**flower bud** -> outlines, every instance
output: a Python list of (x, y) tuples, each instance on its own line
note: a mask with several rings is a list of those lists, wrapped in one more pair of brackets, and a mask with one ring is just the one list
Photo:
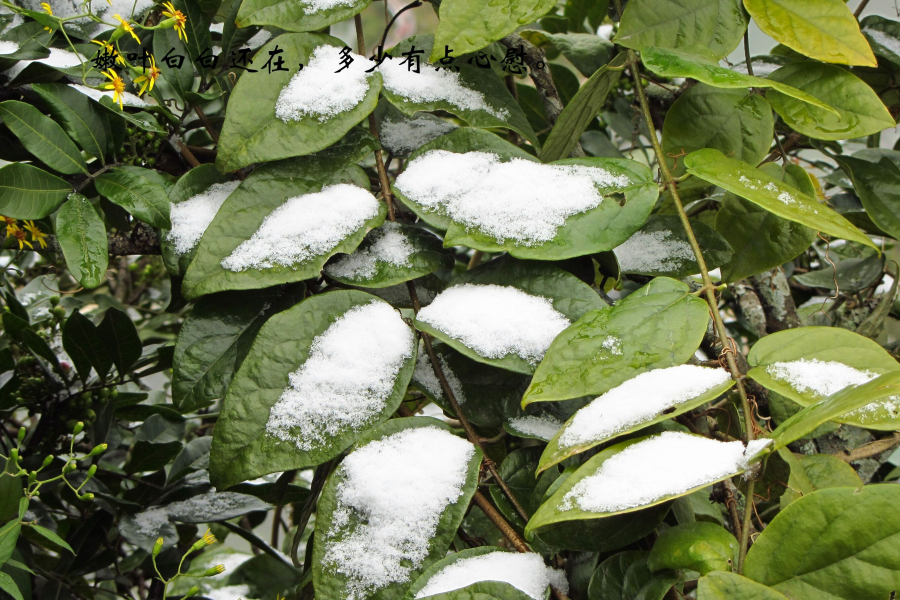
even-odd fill
[(91, 501), (95, 498), (93, 493), (87, 493), (80, 496), (79, 495), (79, 500), (86, 501)]
[(19, 428), (18, 434), (17, 436), (18, 444), (21, 445), (24, 440), (26, 434), (26, 430), (24, 426)]
[(9, 461), (14, 465), (16, 465), (18, 461), (18, 448), (12, 448), (10, 451)]
[(187, 592), (184, 597), (184, 598), (188, 598), (197, 594), (200, 590), (199, 586), (192, 586)]
[(205, 577), (212, 577), (220, 574), (226, 571), (224, 564), (220, 564), (215, 566), (208, 569), (202, 576)]
[(109, 446), (105, 443), (99, 445), (94, 447), (88, 455), (87, 457), (92, 457), (99, 454), (103, 453)]
[(44, 460), (43, 463), (42, 467), (45, 468), (47, 467), (53, 462), (54, 458), (52, 455), (47, 455)]
[(111, 44), (121, 38), (126, 32), (126, 31), (123, 25), (121, 25), (113, 31), (108, 41)]
[(152, 554), (154, 558), (159, 555), (163, 546), (164, 541), (163, 537), (158, 537), (153, 547)]
[(67, 462), (62, 469), (62, 473), (65, 474), (71, 473), (77, 469), (77, 466), (72, 462)]
[(77, 435), (79, 434), (83, 431), (84, 427), (84, 423), (80, 421), (74, 426), (73, 431), (73, 435)]

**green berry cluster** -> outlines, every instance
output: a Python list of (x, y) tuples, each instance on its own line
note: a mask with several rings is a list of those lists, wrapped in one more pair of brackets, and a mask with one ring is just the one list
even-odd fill
[(120, 160), (126, 164), (153, 168), (156, 164), (156, 156), (164, 139), (164, 135), (152, 132), (140, 130), (128, 125), (126, 129), (125, 153)]

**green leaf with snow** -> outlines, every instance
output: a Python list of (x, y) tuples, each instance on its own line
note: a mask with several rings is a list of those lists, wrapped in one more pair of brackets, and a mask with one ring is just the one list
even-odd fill
[[(307, 157), (269, 164), (254, 171), (225, 201), (208, 227), (186, 272), (183, 287), (184, 296), (189, 299), (224, 290), (255, 289), (317, 277), (326, 261), (334, 254), (351, 252), (358, 246), (367, 232), (383, 223), (386, 213), (385, 203), (376, 201), (368, 192), (368, 179), (362, 169), (341, 159)], [(318, 219), (296, 217), (286, 220), (279, 214), (290, 214), (289, 209), (309, 216), (315, 207)], [(313, 196), (330, 186), (335, 196)], [(286, 222), (296, 225), (287, 229), (281, 228)]]
[(390, 305), (361, 291), (343, 290), (315, 296), (269, 319), (260, 330), (227, 391), (210, 456), (210, 477), (219, 490), (269, 473), (317, 465), (334, 458), (373, 427), (387, 420), (399, 405), (414, 367), (416, 351), (412, 332)]
[(743, 575), (792, 598), (814, 596), (818, 598), (853, 600), (864, 598), (887, 598), (895, 590), (900, 589), (900, 565), (892, 558), (900, 552), (900, 513), (894, 509), (900, 500), (900, 485), (876, 484), (861, 488), (836, 488), (817, 491), (794, 502), (776, 516), (759, 536), (746, 556)]
[(683, 364), (693, 355), (706, 331), (709, 318), (707, 304), (692, 293), (686, 284), (667, 278), (657, 278), (615, 305), (588, 312), (555, 339), (548, 350), (523, 398), (523, 406), (533, 402), (553, 401), (601, 394), (647, 370)]
[(724, 58), (736, 48), (747, 28), (749, 19), (744, 11), (740, 0), (634, 0), (626, 4), (614, 42), (620, 45), (637, 50), (648, 47), (675, 48), (693, 44), (701, 45), (709, 49), (716, 58)]
[[(900, 371), (900, 365), (886, 350), (873, 340), (841, 327), (802, 327), (768, 335), (758, 341), (748, 354), (749, 376), (763, 386), (788, 398), (805, 407), (821, 400), (847, 387), (866, 383), (879, 375)], [(900, 426), (900, 402), (889, 398), (879, 406), (873, 406), (851, 414), (837, 415), (836, 421), (871, 429), (895, 430)]]
[[(460, 276), (426, 308), (418, 313), (415, 323), (416, 328), (430, 334), (471, 359), (520, 373), (530, 374), (555, 335), (587, 312), (602, 306), (603, 302), (591, 288), (573, 275), (553, 266), (540, 263), (520, 261), (507, 257), (494, 260)], [(463, 314), (468, 315), (464, 320), (458, 317)], [(479, 324), (472, 328), (475, 318)]]
[[(312, 556), (313, 582), (317, 596), (325, 600), (344, 600), (350, 596), (381, 600), (400, 600), (421, 572), (444, 557), (477, 488), (481, 451), (452, 433), (449, 426), (435, 419), (416, 417), (390, 420), (360, 441), (327, 480), (318, 503)], [(373, 476), (381, 483), (375, 486), (366, 485)], [(383, 535), (384, 527), (393, 533), (387, 540)]]
[(784, 119), (785, 123), (798, 132), (816, 139), (829, 140), (843, 140), (856, 137), (862, 137), (895, 127), (896, 123), (876, 92), (863, 81), (847, 70), (837, 66), (811, 62), (797, 62), (780, 68), (769, 76), (770, 80), (789, 85), (822, 100), (837, 111), (837, 115), (784, 94), (778, 88), (768, 91), (767, 98), (774, 110)]
[(859, 22), (861, 32), (868, 41), (873, 52), (878, 56), (885, 58), (896, 65), (900, 66), (900, 23), (890, 20), (878, 15), (868, 15)]
[(103, 221), (90, 201), (81, 194), (72, 194), (59, 210), (55, 225), (55, 232), (68, 268), (76, 280), (83, 288), (92, 289), (98, 287), (105, 281), (109, 255), (106, 229)]
[(339, 2), (322, 2), (318, 0), (247, 0), (241, 3), (236, 20), (239, 27), (248, 27), (254, 25), (268, 25), (292, 32), (311, 32), (320, 30), (358, 14), (370, 4), (372, 0), (346, 0)]
[(324, 272), (333, 279), (345, 284), (365, 288), (382, 288), (415, 279), (441, 269), (453, 268), (454, 258), (444, 250), (440, 239), (426, 230), (415, 226), (387, 222), (368, 233), (360, 245), (351, 253), (334, 256), (324, 268)]
[[(232, 92), (219, 144), (216, 165), (220, 170), (229, 172), (251, 164), (310, 154), (325, 149), (337, 141), (374, 110), (381, 90), (381, 75), (377, 73), (356, 79), (353, 86), (346, 82), (351, 78), (357, 78), (357, 72), (330, 73), (331, 64), (314, 69), (309, 63), (315, 50), (324, 46), (342, 47), (345, 43), (328, 35), (308, 33), (294, 33), (279, 36), (259, 49), (258, 54), (263, 57), (277, 46), (284, 51), (280, 56), (290, 68), (289, 72), (274, 71), (261, 77), (241, 77)], [(290, 84), (294, 75), (298, 77), (298, 94), (309, 96), (305, 103), (295, 99), (285, 103), (284, 121), (277, 115), (276, 106), (282, 93)], [(363, 92), (359, 101), (335, 91), (321, 88), (323, 78), (329, 77), (329, 73), (348, 87)], [(302, 108), (318, 112), (292, 113), (293, 109)], [(298, 64), (306, 65), (298, 75), (295, 70)]]
[(692, 153), (684, 159), (689, 173), (723, 188), (756, 204), (778, 216), (834, 236), (861, 243), (876, 248), (871, 240), (837, 212), (767, 173), (744, 162), (730, 158), (715, 149), (704, 149)]
[(519, 26), (534, 22), (555, 7), (555, 0), (513, 0), (502, 3), (486, 3), (479, 0), (444, 0), (440, 6), (440, 19), (435, 37), (435, 45), (429, 61), (435, 62), (442, 58), (445, 45), (452, 49), (457, 56), (481, 49), (490, 43), (498, 40), (515, 31)]

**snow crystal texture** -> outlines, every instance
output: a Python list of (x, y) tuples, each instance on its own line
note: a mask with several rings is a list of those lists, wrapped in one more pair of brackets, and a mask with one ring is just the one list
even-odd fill
[(551, 301), (546, 298), (529, 294), (510, 286), (464, 284), (451, 287), (439, 294), (431, 304), (420, 311), (417, 319), (445, 333), (485, 358), (499, 359), (509, 354), (515, 354), (532, 364), (539, 362), (555, 337), (564, 329), (570, 325), (570, 321), (562, 314), (554, 309)]
[(554, 437), (562, 425), (560, 421), (549, 415), (539, 415), (541, 416), (527, 415), (529, 416), (516, 417), (509, 419), (509, 425), (515, 430), (542, 440), (548, 441)]
[(467, 478), (468, 464), (474, 454), (474, 445), (438, 427), (422, 427), (403, 430), (367, 444), (349, 454), (343, 461), (337, 472), (336, 506), (331, 527), (324, 539), (325, 549), (324, 563), (327, 570), (343, 575), (347, 580), (347, 600), (364, 600), (376, 591), (394, 583), (408, 582), (412, 571), (420, 567), (428, 555), (431, 538), (435, 535), (440, 518), (446, 508), (460, 499)]
[(381, 121), (379, 134), (380, 142), (385, 148), (396, 156), (406, 156), (412, 151), (429, 142), (455, 129), (456, 126), (426, 113), (420, 113), (415, 118), (394, 120), (387, 118)]
[(535, 600), (543, 600), (548, 586), (552, 584), (566, 593), (568, 587), (564, 574), (545, 565), (541, 556), (535, 553), (517, 553), (497, 551), (475, 556), (463, 558), (448, 565), (430, 577), (426, 584), (416, 595), (417, 599), (457, 590), (476, 583), (486, 581), (497, 581), (507, 583), (528, 595)]
[(328, 438), (369, 425), (383, 409), (392, 392), (396, 378), (405, 360), (411, 357), (414, 349), (414, 334), (393, 308), (379, 300), (349, 310), (313, 341), (307, 361), (289, 376), (290, 385), (271, 409), (266, 426), (267, 435), (295, 444), (298, 449), (308, 451), (321, 446)]
[(377, 262), (385, 263), (395, 267), (410, 266), (409, 258), (415, 249), (404, 234), (398, 224), (390, 222), (384, 224), (372, 234), (373, 243), (364, 249), (358, 249), (351, 254), (341, 258), (326, 268), (326, 273), (334, 277), (340, 277), (350, 279), (370, 279), (376, 274)]
[(338, 7), (347, 6), (352, 6), (355, 0), (303, 0), (304, 8), (304, 13), (308, 14), (312, 14)]
[(369, 88), (369, 75), (365, 71), (369, 62), (363, 57), (352, 53), (348, 56), (354, 60), (347, 68), (337, 72), (342, 66), (341, 49), (335, 46), (323, 45), (316, 48), (310, 57), (307, 65), (296, 73), (280, 93), (275, 106), (276, 117), (286, 122), (297, 121), (305, 117), (315, 117), (322, 123), (337, 115), (351, 110), (363, 100)]
[(552, 240), (568, 217), (593, 209), (601, 203), (603, 196), (597, 188), (622, 188), (631, 184), (627, 177), (613, 174), (601, 168), (572, 165), (546, 165), (516, 158), (503, 163), (496, 154), (481, 152), (455, 153), (442, 150), (432, 150), (413, 160), (396, 180), (397, 188), (407, 197), (429, 210), (445, 215), (458, 222), (492, 236), (500, 243), (511, 240), (528, 247)]
[(199, 242), (203, 234), (228, 196), (236, 189), (240, 181), (213, 184), (205, 191), (179, 203), (171, 205), (170, 212), (172, 228), (167, 235), (167, 239), (173, 243), (177, 254), (185, 254), (195, 247)]
[(800, 359), (794, 361), (774, 363), (766, 367), (766, 372), (773, 378), (787, 383), (799, 393), (811, 392), (816, 395), (822, 397), (829, 396), (851, 385), (861, 385), (877, 377), (876, 373), (859, 370), (837, 361), (821, 361), (817, 359)]

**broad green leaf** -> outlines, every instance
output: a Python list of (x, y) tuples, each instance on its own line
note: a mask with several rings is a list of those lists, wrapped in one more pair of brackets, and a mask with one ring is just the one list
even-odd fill
[(109, 307), (103, 319), (97, 328), (97, 332), (106, 347), (108, 353), (120, 376), (124, 377), (134, 364), (141, 357), (142, 349), (142, 343), (135, 326), (130, 317), (125, 313), (115, 308)]
[(888, 60), (896, 65), (900, 66), (900, 23), (890, 20), (878, 15), (868, 15), (860, 21), (861, 32), (866, 38), (875, 54)]
[(183, 13), (187, 18), (185, 46), (188, 52), (188, 61), (194, 62), (195, 69), (202, 75), (213, 70), (202, 66), (196, 58), (212, 46), (210, 31), (210, 20), (205, 17), (203, 9), (201, 8), (202, 2), (191, 0), (170, 0), (175, 8)]
[(337, 3), (332, 3), (331, 7), (323, 9), (316, 7), (314, 2), (307, 0), (247, 0), (242, 2), (237, 17), (238, 27), (247, 27), (253, 25), (271, 25), (290, 32), (307, 32), (318, 31), (358, 14), (370, 4), (372, 0), (353, 0)]
[(773, 108), (784, 120), (786, 124), (798, 132), (816, 139), (829, 140), (845, 140), (849, 138), (862, 137), (895, 127), (895, 121), (875, 91), (864, 82), (844, 68), (813, 62), (800, 62), (786, 65), (770, 75), (770, 80), (789, 85), (822, 100), (837, 111), (837, 115), (800, 101), (778, 88), (774, 88), (767, 93), (767, 98)]
[[(688, 236), (678, 215), (651, 215), (645, 224), (623, 244), (614, 249), (621, 272), (639, 274), (649, 276), (665, 276), (675, 278), (680, 278), (699, 273), (700, 269), (690, 244)], [(692, 220), (691, 226), (708, 268), (712, 269), (728, 262), (732, 256), (732, 249), (726, 240), (711, 227), (700, 221)]]
[(688, 172), (704, 180), (719, 186), (760, 206), (778, 216), (834, 236), (861, 243), (876, 248), (872, 241), (842, 216), (830, 208), (763, 171), (741, 161), (727, 157), (717, 150), (705, 149), (694, 152), (684, 159)]
[(672, 505), (672, 512), (679, 524), (698, 522), (709, 522), (721, 525), (724, 523), (721, 506), (712, 502), (709, 498), (712, 488), (705, 488), (675, 500)]
[[(324, 268), (325, 273), (334, 280), (350, 285), (365, 288), (382, 288), (418, 278), (440, 269), (452, 268), (454, 258), (443, 249), (441, 240), (426, 230), (415, 226), (392, 223), (386, 223), (369, 232), (366, 237), (353, 253), (334, 256)], [(409, 251), (404, 263), (399, 261), (399, 256), (390, 254), (396, 244), (401, 244), (401, 248)], [(391, 262), (391, 257), (398, 263)]]
[(0, 168), (0, 214), (18, 219), (35, 219), (44, 218), (56, 210), (72, 191), (72, 186), (65, 181), (38, 168), (22, 163), (13, 163)]
[(405, 595), (403, 600), (414, 600), (418, 597), (436, 600), (527, 600), (532, 596), (505, 582), (484, 580), (449, 592), (422, 596), (421, 591), (428, 583), (430, 579), (443, 569), (461, 560), (498, 552), (509, 552), (500, 548), (489, 546), (483, 546), (467, 549), (451, 554), (428, 567), (414, 582)]
[(658, 573), (640, 589), (634, 600), (663, 600), (671, 590), (682, 578), (680, 573), (673, 571), (665, 571), (661, 573)]
[(112, 359), (95, 325), (86, 317), (75, 309), (66, 320), (62, 333), (63, 339), (63, 347), (72, 359), (77, 372), (82, 381), (86, 381), (93, 366), (101, 379), (105, 379), (112, 365)]
[(54, 83), (34, 84), (32, 88), (46, 104), (53, 119), (59, 123), (70, 137), (88, 154), (104, 162), (108, 140), (104, 123), (104, 116), (101, 111), (91, 99), (67, 85)]
[(633, 594), (653, 577), (647, 566), (648, 552), (632, 550), (618, 553), (604, 560), (597, 568), (592, 575), (588, 590), (588, 600), (633, 600)]
[[(452, 286), (467, 284), (511, 286), (529, 294), (550, 299), (554, 309), (573, 322), (589, 311), (593, 311), (604, 304), (599, 296), (586, 284), (573, 275), (556, 267), (538, 262), (520, 261), (510, 258), (502, 258), (493, 260), (454, 279)], [(534, 366), (516, 354), (508, 354), (500, 358), (489, 358), (482, 356), (448, 334), (417, 319), (415, 323), (416, 328), (430, 334), (466, 356), (479, 362), (526, 374), (534, 373)]]
[(880, 280), (884, 271), (885, 258), (874, 253), (864, 258), (850, 258), (842, 260), (832, 260), (835, 266), (826, 263), (822, 268), (805, 273), (794, 275), (793, 280), (806, 286), (817, 288), (835, 289), (835, 278), (842, 293), (851, 292), (857, 292), (877, 284)]
[(170, 522), (165, 514), (159, 516), (164, 518), (157, 518), (158, 513), (145, 514), (159, 507), (155, 507), (133, 515), (125, 515), (119, 523), (119, 531), (122, 537), (130, 544), (148, 553), (152, 552), (156, 541), (159, 537), (163, 538), (163, 551), (175, 546), (178, 540), (178, 534), (174, 523)]
[(773, 143), (774, 119), (770, 105), (760, 94), (748, 94), (747, 89), (723, 89), (701, 84), (692, 87), (677, 99), (666, 114), (663, 130), (662, 148), (669, 166), (677, 176), (684, 173), (683, 157), (693, 151), (705, 148), (714, 148), (731, 157), (755, 165), (764, 159)]
[(99, 175), (94, 181), (97, 191), (112, 202), (120, 206), (136, 217), (156, 227), (167, 229), (171, 227), (169, 216), (169, 202), (164, 189), (152, 180), (146, 171), (155, 172), (143, 169), (130, 169), (116, 168)]
[(779, 500), (781, 509), (800, 498), (820, 489), (844, 487), (862, 488), (863, 483), (854, 468), (838, 457), (829, 454), (795, 455), (786, 448), (782, 448), (778, 452), (779, 456), (786, 458), (790, 468), (790, 476), (785, 490)]
[(311, 345), (316, 337), (322, 334), (339, 318), (352, 308), (381, 300), (359, 291), (344, 290), (315, 296), (269, 319), (260, 330), (232, 382), (225, 397), (223, 409), (218, 421), (210, 458), (210, 476), (217, 488), (224, 489), (241, 482), (269, 473), (318, 465), (338, 455), (373, 427), (387, 420), (401, 402), (415, 363), (415, 348), (394, 378), (392, 391), (381, 410), (363, 424), (353, 427), (348, 424), (338, 424), (325, 443), (311, 446), (308, 450), (299, 449), (296, 443), (285, 441), (267, 433), (270, 411), (290, 384), (289, 376), (304, 364), (312, 352)]
[(740, 575), (723, 571), (714, 571), (701, 578), (698, 582), (697, 600), (788, 600), (788, 598), (780, 593)]
[(269, 214), (290, 198), (321, 191), (325, 186), (343, 183), (351, 183), (368, 190), (368, 178), (359, 167), (339, 159), (308, 157), (269, 164), (254, 171), (226, 200), (207, 229), (187, 270), (183, 284), (183, 295), (189, 299), (225, 290), (256, 289), (317, 277), (328, 258), (340, 252), (348, 253), (356, 248), (369, 230), (380, 225), (386, 216), (385, 204), (379, 204), (379, 213), (329, 251), (289, 267), (277, 266), (266, 269), (252, 269), (236, 272), (224, 268), (221, 264), (240, 244), (251, 238)]
[[(481, 95), (491, 110), (464, 108), (446, 100), (430, 101), (422, 101), (415, 97), (409, 98), (393, 91), (386, 84), (382, 91), (385, 99), (407, 116), (412, 116), (421, 111), (445, 111), (457, 116), (473, 127), (482, 128), (500, 127), (510, 129), (520, 134), (532, 143), (535, 148), (539, 148), (540, 144), (523, 111), (507, 88), (504, 80), (491, 70), (468, 64), (460, 57), (456, 57), (452, 67), (459, 69), (459, 85)], [(432, 35), (417, 35), (404, 40), (391, 50), (391, 62), (403, 60), (402, 53), (406, 52), (423, 50), (426, 56), (430, 54), (435, 40)], [(420, 67), (420, 75), (424, 78), (436, 69), (435, 65), (422, 63)], [(444, 85), (443, 80), (438, 80), (431, 85)], [(435, 63), (440, 69), (444, 66), (440, 63)]]
[[(871, 412), (876, 413), (884, 408), (880, 405), (886, 401), (892, 404), (900, 391), (900, 372), (894, 370), (860, 386), (849, 386), (838, 392), (804, 408), (782, 423), (768, 436), (775, 441), (774, 450), (784, 447), (794, 441), (802, 438), (826, 422), (834, 420), (847, 414), (872, 404)], [(879, 424), (865, 426), (876, 430)]]
[(132, 447), (124, 468), (127, 473), (137, 473), (157, 471), (170, 463), (181, 451), (183, 447), (182, 443), (177, 441), (157, 443), (139, 440)]
[(695, 353), (706, 330), (709, 317), (706, 302), (691, 294), (687, 285), (668, 278), (657, 278), (613, 306), (588, 312), (559, 335), (550, 346), (522, 400), (523, 406), (533, 402), (553, 401), (601, 394), (645, 371), (684, 363)]
[(481, 49), (490, 43), (499, 40), (522, 25), (532, 23), (550, 11), (557, 3), (553, 0), (514, 0), (502, 3), (487, 3), (477, 0), (443, 0), (440, 6), (440, 19), (435, 37), (435, 46), (430, 57), (430, 62), (436, 62), (444, 56), (445, 45), (457, 56)]
[[(721, 267), (723, 282), (733, 282), (748, 276), (757, 274), (781, 265), (791, 260), (808, 248), (817, 235), (815, 231), (799, 223), (782, 218), (755, 204), (729, 192), (725, 194), (722, 204), (716, 215), (715, 229), (728, 241), (734, 252), (732, 259)], [(816, 197), (816, 191), (807, 173), (799, 165), (789, 164), (782, 168), (774, 163), (766, 163), (759, 169), (812, 198)]]
[[(779, 376), (775, 364), (804, 360), (808, 361), (837, 362), (872, 376), (900, 371), (900, 365), (887, 351), (874, 341), (861, 335), (839, 327), (801, 327), (801, 328), (782, 331), (764, 337), (755, 344), (748, 355), (748, 362), (751, 369), (748, 375), (763, 386), (805, 407), (823, 399), (823, 395), (805, 385), (797, 389)], [(900, 410), (891, 403), (856, 414), (839, 416), (838, 422), (847, 423), (866, 428), (892, 430), (900, 426)]]
[[(168, 194), (169, 201), (174, 205), (188, 200), (194, 196), (206, 192), (213, 184), (226, 182), (229, 178), (221, 173), (214, 165), (206, 164), (193, 168), (182, 176)], [(177, 253), (173, 244), (166, 233), (160, 233), (160, 243), (163, 259), (167, 269), (172, 275), (183, 275), (196, 254), (197, 246), (182, 255)]]
[(205, 470), (208, 466), (210, 446), (213, 440), (213, 436), (202, 436), (194, 439), (187, 443), (173, 462), (167, 477), (167, 483), (174, 482), (188, 474), (200, 470)]
[(1, 589), (8, 594), (15, 600), (24, 600), (24, 597), (12, 577), (6, 573), (0, 571), (0, 589)]
[(583, 76), (590, 77), (599, 69), (611, 61), (614, 51), (614, 46), (610, 41), (593, 34), (572, 32), (555, 34), (537, 30), (525, 30), (517, 33), (533, 44), (548, 51), (548, 58), (554, 58), (553, 53), (562, 53)]
[(56, 533), (37, 524), (31, 524), (30, 527), (37, 533), (52, 543), (74, 554), (75, 553), (71, 546)]
[(21, 531), (21, 521), (18, 519), (13, 519), (4, 524), (0, 530), (0, 567), (7, 562), (12, 555), (16, 547), (16, 544)]
[(100, 286), (105, 280), (109, 257), (106, 230), (104, 223), (89, 200), (80, 194), (72, 194), (58, 212), (55, 227), (55, 232), (70, 272), (83, 288), (91, 289)]
[(198, 300), (179, 331), (173, 358), (172, 399), (175, 406), (185, 413), (210, 404), (216, 399), (224, 397), (235, 373), (247, 354), (259, 330), (269, 317), (283, 307), (281, 303), (296, 301), (295, 294), (289, 293), (282, 297), (278, 289), (248, 292), (227, 292), (208, 296)]
[[(102, 96), (99, 101), (98, 104), (106, 109), (112, 119), (123, 120), (133, 125), (138, 129), (164, 135), (168, 135), (166, 129), (161, 126), (155, 117), (149, 113), (144, 111), (132, 112), (121, 110), (117, 104), (108, 96)], [(164, 109), (157, 109), (158, 112)]]
[[(154, 31), (153, 40), (153, 51), (156, 61), (156, 66), (160, 70), (165, 81), (183, 101), (188, 93), (192, 90), (194, 82), (194, 71), (188, 50), (176, 31), (172, 27)], [(161, 59), (167, 55), (172, 56), (185, 56), (187, 60), (178, 68), (169, 67), (167, 62)], [(219, 58), (223, 62), (229, 58), (229, 54), (224, 54)]]
[(559, 116), (541, 150), (541, 158), (545, 163), (567, 158), (585, 130), (595, 119), (605, 103), (609, 93), (617, 84), (623, 72), (623, 66), (627, 56), (625, 53), (620, 53), (605, 66), (596, 71), (579, 89), (574, 98), (568, 103)]
[[(364, 515), (351, 508), (343, 507), (339, 499), (340, 486), (347, 476), (344, 468), (340, 466), (330, 474), (317, 505), (315, 532), (316, 543), (312, 552), (313, 583), (317, 598), (324, 600), (346, 600), (354, 588), (359, 589), (358, 577), (334, 570), (328, 551), (331, 546), (358, 532), (364, 527), (378, 527), (381, 523), (373, 523)], [(466, 479), (459, 497), (443, 509), (427, 548), (427, 555), (420, 558), (417, 564), (405, 559), (384, 557), (391, 562), (384, 567), (390, 568), (395, 560), (399, 563), (389, 571), (392, 575), (376, 589), (366, 589), (364, 597), (371, 600), (401, 600), (412, 582), (426, 569), (447, 555), (447, 550), (461, 523), (477, 487), (479, 466), (482, 458), (481, 451), (476, 448), (466, 470)], [(356, 444), (355, 451), (361, 450), (368, 444), (402, 431), (414, 428), (437, 428), (450, 432), (449, 426), (433, 418), (416, 417), (389, 420)], [(410, 502), (415, 490), (408, 488), (395, 489), (399, 503)], [(381, 548), (372, 548), (377, 553)]]
[(690, 46), (683, 50), (656, 48), (645, 48), (641, 50), (641, 60), (648, 69), (660, 76), (673, 78), (680, 77), (690, 78), (714, 87), (727, 89), (772, 88), (803, 102), (837, 114), (836, 110), (808, 93), (770, 79), (755, 77), (718, 65), (714, 58), (705, 53), (702, 47)]
[(723, 58), (732, 52), (740, 42), (749, 22), (740, 0), (633, 0), (626, 5), (615, 39), (616, 44), (637, 50), (647, 47), (674, 48), (695, 44), (707, 47), (717, 59)]
[(570, 427), (578, 412), (570, 418), (550, 441), (544, 449), (537, 472), (543, 471), (556, 464), (570, 457), (584, 452), (609, 440), (629, 434), (659, 422), (668, 420), (713, 400), (729, 390), (735, 384), (732, 379), (711, 388), (703, 393), (679, 403), (673, 407), (647, 420), (610, 435), (601, 437), (586, 443), (569, 446), (564, 445), (560, 440), (566, 430)]
[(707, 522), (696, 522), (674, 526), (664, 531), (654, 543), (648, 558), (648, 566), (653, 573), (665, 569), (688, 569), (704, 575), (712, 571), (728, 571), (736, 567), (739, 549), (738, 540), (729, 532), (721, 526)]
[(306, 116), (296, 121), (284, 122), (275, 115), (275, 104), (283, 88), (289, 83), (299, 64), (307, 64), (316, 47), (323, 45), (344, 46), (343, 42), (329, 35), (306, 33), (280, 35), (259, 49), (258, 56), (265, 56), (277, 46), (285, 51), (277, 56), (283, 58), (290, 72), (275, 71), (254, 77), (241, 77), (231, 94), (224, 124), (221, 132), (216, 165), (222, 172), (229, 172), (251, 164), (310, 154), (324, 149), (340, 139), (375, 108), (381, 88), (381, 75), (376, 72), (368, 80), (368, 90), (362, 101), (349, 111), (341, 113), (322, 122), (316, 116)]
[(856, 600), (864, 598), (887, 598), (900, 587), (900, 566), (894, 558), (900, 551), (900, 513), (896, 510), (900, 497), (900, 486), (889, 484), (875, 484), (861, 488), (836, 488), (817, 491), (794, 502), (776, 516), (756, 540), (748, 553), (744, 566), (744, 576), (771, 587), (791, 598), (804, 598)]
[(842, 0), (744, 0), (745, 7), (762, 31), (784, 45), (800, 53), (824, 62), (875, 67), (877, 62), (851, 11)]
[(88, 174), (87, 166), (78, 149), (59, 124), (52, 119), (45, 116), (33, 106), (13, 99), (0, 103), (0, 117), (9, 129), (15, 134), (26, 149), (50, 168), (62, 174)]
[[(870, 160), (859, 157), (838, 156), (834, 159), (852, 179), (854, 188), (868, 215), (878, 227), (895, 238), (900, 237), (900, 166), (888, 156), (881, 156), (880, 160)], [(883, 151), (899, 157), (900, 153), (893, 151)]]

